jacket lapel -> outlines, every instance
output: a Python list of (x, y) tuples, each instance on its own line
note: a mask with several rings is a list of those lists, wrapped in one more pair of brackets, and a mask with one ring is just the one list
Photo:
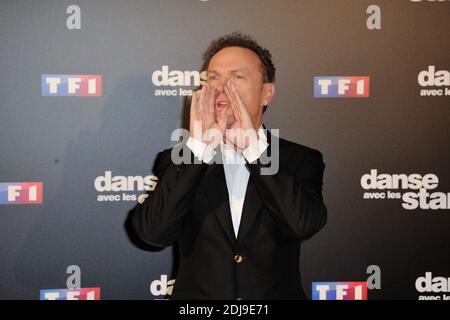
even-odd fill
[[(250, 175), (247, 187), (237, 239), (235, 236), (232, 221), (229, 200), (229, 194), (227, 188), (223, 165), (215, 163), (207, 167), (201, 186), (216, 216), (224, 230), (230, 243), (233, 247), (241, 242), (250, 228), (260, 210), (262, 209), (263, 203), (259, 197), (252, 175)], [(265, 153), (270, 155), (271, 133), (267, 130), (266, 135), (269, 145)], [(220, 148), (219, 147), (215, 158), (222, 160)]]
[[(252, 175), (250, 174), (246, 192), (244, 204), (242, 214), (237, 240), (238, 244), (241, 243), (254, 221), (256, 217), (262, 208), (263, 207), (263, 203), (259, 196), (256, 186), (253, 179)], [(269, 130), (266, 130), (265, 134), (269, 145), (265, 152), (263, 154), (265, 157), (270, 156), (271, 140), (272, 136)], [(263, 128), (266, 129), (266, 128), (263, 124)]]
[(237, 240), (238, 246), (240, 242), (241, 243), (254, 221), (257, 215), (262, 207), (262, 202), (260, 199), (251, 175), (250, 175), (247, 187), (243, 208), (241, 218)]
[(232, 222), (229, 201), (229, 196), (227, 188), (223, 166), (222, 164), (211, 164), (206, 171), (201, 186), (210, 204), (212, 209), (224, 230), (226, 235), (229, 240), (231, 245), (234, 247), (236, 243)]

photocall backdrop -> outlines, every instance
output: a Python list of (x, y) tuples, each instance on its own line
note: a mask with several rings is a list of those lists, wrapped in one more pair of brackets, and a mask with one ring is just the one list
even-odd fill
[(450, 109), (450, 1), (280, 0), (164, 0), (96, 1), (4, 0), (0, 2), (0, 203), (0, 299), (35, 299), (50, 298), (42, 294), (71, 286), (87, 288), (79, 297), (110, 299), (160, 299), (169, 297), (174, 284), (176, 260), (173, 248), (158, 250), (143, 245), (129, 232), (128, 219), (140, 196), (151, 193), (157, 180), (152, 170), (158, 152), (174, 144), (170, 137), (173, 130), (185, 125), (188, 112), (188, 97), (200, 84), (203, 53), (213, 39), (237, 30), (251, 35), (271, 51), (276, 69), (276, 94), (264, 117), (266, 128), (279, 128), (281, 137), (322, 151), (326, 165), (323, 192), (328, 211), (328, 224), (314, 237), (303, 244), (300, 266), (305, 290), (314, 299), (316, 282), (328, 282), (331, 288), (338, 283), (367, 282), (367, 299), (412, 299), (448, 297), (450, 278), (450, 172), (449, 131)]

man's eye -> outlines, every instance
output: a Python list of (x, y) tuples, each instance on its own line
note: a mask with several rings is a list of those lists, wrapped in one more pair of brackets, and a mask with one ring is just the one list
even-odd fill
[(217, 77), (215, 76), (211, 76), (207, 79), (212, 80), (217, 80)]

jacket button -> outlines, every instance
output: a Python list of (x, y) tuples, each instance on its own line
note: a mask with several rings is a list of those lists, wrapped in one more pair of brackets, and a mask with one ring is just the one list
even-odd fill
[(242, 262), (243, 262), (244, 258), (243, 256), (239, 255), (235, 255), (234, 257), (234, 261), (238, 264)]

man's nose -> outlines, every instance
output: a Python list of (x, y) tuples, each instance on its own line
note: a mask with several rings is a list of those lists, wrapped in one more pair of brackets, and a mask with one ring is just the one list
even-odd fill
[(225, 92), (224, 91), (224, 89), (228, 80), (227, 78), (223, 78), (219, 80), (217, 84), (215, 89), (221, 93)]

